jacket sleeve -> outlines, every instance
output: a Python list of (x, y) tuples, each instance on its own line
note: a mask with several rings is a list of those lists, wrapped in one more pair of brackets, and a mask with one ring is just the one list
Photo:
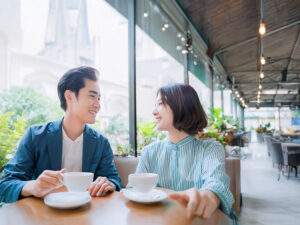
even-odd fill
[(110, 145), (107, 139), (104, 139), (101, 147), (103, 148), (103, 152), (98, 166), (95, 173), (95, 179), (100, 176), (102, 176), (107, 177), (109, 181), (110, 181), (116, 185), (116, 190), (119, 191), (121, 190), (121, 181), (117, 170), (114, 164), (113, 159), (113, 153)]
[(232, 194), (229, 188), (230, 183), (230, 179), (227, 175), (225, 171), (225, 157), (223, 147), (219, 143), (215, 142), (211, 142), (207, 144), (204, 153), (204, 159), (202, 168), (203, 172), (202, 178), (202, 186), (199, 190), (209, 190), (215, 193), (219, 198), (221, 203), (220, 208), (225, 214), (230, 215), (232, 212), (232, 205), (234, 201)]
[(32, 143), (32, 132), (30, 127), (23, 137), (20, 142), (17, 150), (13, 158), (7, 163), (4, 166), (3, 176), (0, 182), (0, 201), (8, 203), (14, 202), (20, 199), (20, 194), (23, 187), (29, 180), (32, 180), (33, 173), (35, 162), (34, 153), (34, 149)]

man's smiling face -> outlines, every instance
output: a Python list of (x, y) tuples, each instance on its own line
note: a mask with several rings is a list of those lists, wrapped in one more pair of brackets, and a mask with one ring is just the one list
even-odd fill
[(90, 124), (95, 123), (96, 119), (96, 116), (100, 109), (100, 89), (98, 84), (96, 81), (88, 80), (90, 79), (85, 79), (85, 87), (79, 90), (78, 96), (76, 98), (75, 93), (72, 93), (72, 100), (70, 106), (70, 113), (82, 122)]

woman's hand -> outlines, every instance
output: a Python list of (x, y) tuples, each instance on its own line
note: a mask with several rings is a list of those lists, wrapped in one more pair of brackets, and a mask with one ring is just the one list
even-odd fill
[(192, 218), (193, 214), (199, 216), (204, 219), (208, 219), (213, 213), (216, 210), (220, 203), (220, 199), (218, 198), (216, 194), (211, 191), (207, 190), (204, 190), (200, 191), (195, 188), (194, 188), (179, 192), (176, 192), (169, 194), (169, 198), (172, 199), (176, 200), (182, 205), (187, 208), (188, 213), (187, 216), (188, 218)]
[(98, 177), (91, 185), (87, 190), (89, 191), (90, 195), (94, 197), (95, 196), (101, 196), (108, 192), (108, 191), (112, 191), (116, 190), (116, 188), (115, 184), (111, 182), (105, 177)]

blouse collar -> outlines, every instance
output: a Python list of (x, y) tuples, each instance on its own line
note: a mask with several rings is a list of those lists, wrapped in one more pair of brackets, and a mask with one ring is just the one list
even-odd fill
[(196, 139), (195, 136), (187, 136), (187, 137), (181, 140), (176, 144), (172, 142), (167, 138), (166, 137), (166, 142), (168, 146), (172, 147), (176, 147), (179, 148), (188, 143), (189, 143), (195, 139)]

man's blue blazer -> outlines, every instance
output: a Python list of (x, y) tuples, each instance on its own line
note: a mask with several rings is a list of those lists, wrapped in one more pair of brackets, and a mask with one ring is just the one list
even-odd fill
[[(0, 183), (0, 202), (13, 202), (20, 199), (20, 193), (23, 187), (28, 181), (36, 179), (44, 170), (61, 170), (62, 158), (62, 119), (39, 126), (33, 126), (29, 128), (21, 140), (17, 150), (14, 156), (4, 167), (4, 171), (2, 179)], [(106, 177), (116, 185), (117, 190), (121, 190), (121, 181), (117, 171), (113, 162), (113, 155), (108, 139), (86, 125), (85, 126), (83, 137), (83, 145), (82, 168), (83, 172), (94, 172), (94, 180), (100, 176)]]

